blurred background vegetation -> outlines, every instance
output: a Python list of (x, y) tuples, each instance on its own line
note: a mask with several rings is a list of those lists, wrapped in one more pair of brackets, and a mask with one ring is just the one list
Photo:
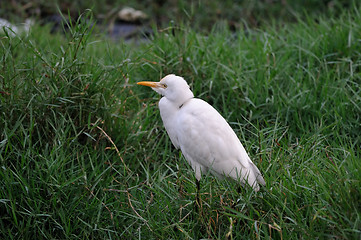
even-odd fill
[(189, 23), (193, 29), (200, 31), (209, 31), (217, 21), (225, 21), (231, 30), (237, 30), (245, 27), (260, 27), (264, 25), (277, 24), (281, 24), (285, 22), (295, 22), (299, 19), (312, 18), (316, 18), (321, 14), (326, 17), (331, 16), (335, 17), (345, 10), (355, 7), (353, 0), (261, 0), (257, 1), (251, 0), (233, 0), (213, 1), (201, 0), (197, 1), (183, 0), (178, 1), (174, 0), (132, 0), (134, 1), (120, 0), (111, 1), (109, 0), (93, 0), (89, 1), (71, 0), (60, 1), (36, 0), (29, 1), (23, 0), (9, 0), (0, 2), (0, 15), (2, 18), (9, 19), (20, 22), (29, 17), (45, 20), (59, 14), (59, 10), (66, 15), (69, 13), (74, 20), (83, 12), (87, 9), (92, 9), (95, 17), (99, 22), (108, 23), (113, 20), (116, 13), (126, 6), (142, 11), (147, 14), (148, 18), (147, 24), (156, 25), (160, 27), (165, 27), (172, 21), (179, 23)]

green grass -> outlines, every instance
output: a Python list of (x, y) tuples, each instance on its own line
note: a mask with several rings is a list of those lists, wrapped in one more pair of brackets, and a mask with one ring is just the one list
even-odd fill
[[(316, 21), (310, 19), (291, 24), (233, 34), (221, 22), (206, 36), (184, 26), (159, 31), (149, 43), (134, 45), (105, 40), (94, 31), (88, 16), (83, 16), (66, 35), (51, 35), (49, 28), (36, 26), (28, 37), (1, 36), (0, 61), (0, 217), (1, 238), (16, 239), (197, 239), (205, 238), (220, 239), (357, 239), (361, 238), (360, 171), (361, 93), (360, 54), (361, 19), (360, 10), (356, 8), (336, 18), (320, 18)], [(248, 186), (237, 193), (238, 183), (229, 180), (221, 181), (211, 176), (205, 176), (201, 182), (202, 207), (196, 212), (195, 205), (196, 186), (193, 172), (179, 152), (174, 149), (162, 125), (157, 106), (158, 96), (151, 90), (134, 85), (139, 80), (157, 80), (170, 72), (186, 77), (196, 95), (212, 104), (231, 124), (255, 163), (264, 175), (267, 185), (256, 194)]]

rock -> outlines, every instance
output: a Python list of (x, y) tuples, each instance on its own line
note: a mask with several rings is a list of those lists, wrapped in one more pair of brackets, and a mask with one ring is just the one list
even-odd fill
[(135, 9), (130, 7), (126, 7), (124, 8), (118, 12), (118, 18), (121, 20), (129, 22), (138, 22), (144, 20), (148, 18), (147, 14), (139, 10), (135, 10)]
[(33, 20), (29, 19), (26, 19), (25, 23), (16, 25), (9, 22), (8, 20), (0, 18), (0, 33), (4, 33), (6, 31), (9, 35), (13, 37), (13, 36), (23, 34), (28, 34), (32, 25), (34, 24)]

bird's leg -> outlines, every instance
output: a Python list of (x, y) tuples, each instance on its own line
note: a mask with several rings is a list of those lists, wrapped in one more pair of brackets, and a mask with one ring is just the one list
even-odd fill
[(201, 211), (201, 206), (200, 191), (200, 180), (196, 179), (196, 188), (197, 186), (196, 195), (196, 202), (195, 206), (197, 213), (198, 211), (198, 207), (199, 207)]
[[(237, 193), (240, 194), (241, 194), (241, 193), (243, 189), (244, 185), (242, 182), (241, 185), (240, 184), (237, 188)], [(237, 205), (240, 200), (240, 198), (238, 199), (232, 204), (231, 208), (234, 209), (236, 205)]]
[(236, 206), (240, 200), (241, 199), (237, 199), (231, 206), (232, 209), (235, 209)]
[(200, 189), (200, 182), (197, 178), (196, 180), (197, 194), (197, 201), (199, 199)]

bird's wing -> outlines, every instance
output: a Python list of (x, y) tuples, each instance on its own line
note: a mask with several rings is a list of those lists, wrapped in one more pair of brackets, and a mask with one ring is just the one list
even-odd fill
[(177, 149), (179, 149), (179, 145), (178, 138), (176, 130), (176, 125), (177, 113), (179, 112), (179, 108), (174, 106), (167, 98), (163, 97), (159, 102), (159, 107), (162, 120), (165, 128), (172, 143), (175, 147)]
[[(210, 168), (218, 174), (230, 176), (235, 179), (243, 179), (248, 177), (248, 181), (251, 186), (257, 187), (258, 177), (260, 173), (257, 167), (253, 164), (244, 148), (235, 133), (223, 117), (211, 106), (203, 100), (194, 98), (188, 101), (180, 110), (177, 114), (177, 134), (178, 143), (186, 159), (190, 162), (192, 166), (199, 165), (206, 170)], [(261, 175), (262, 180), (264, 181)]]

